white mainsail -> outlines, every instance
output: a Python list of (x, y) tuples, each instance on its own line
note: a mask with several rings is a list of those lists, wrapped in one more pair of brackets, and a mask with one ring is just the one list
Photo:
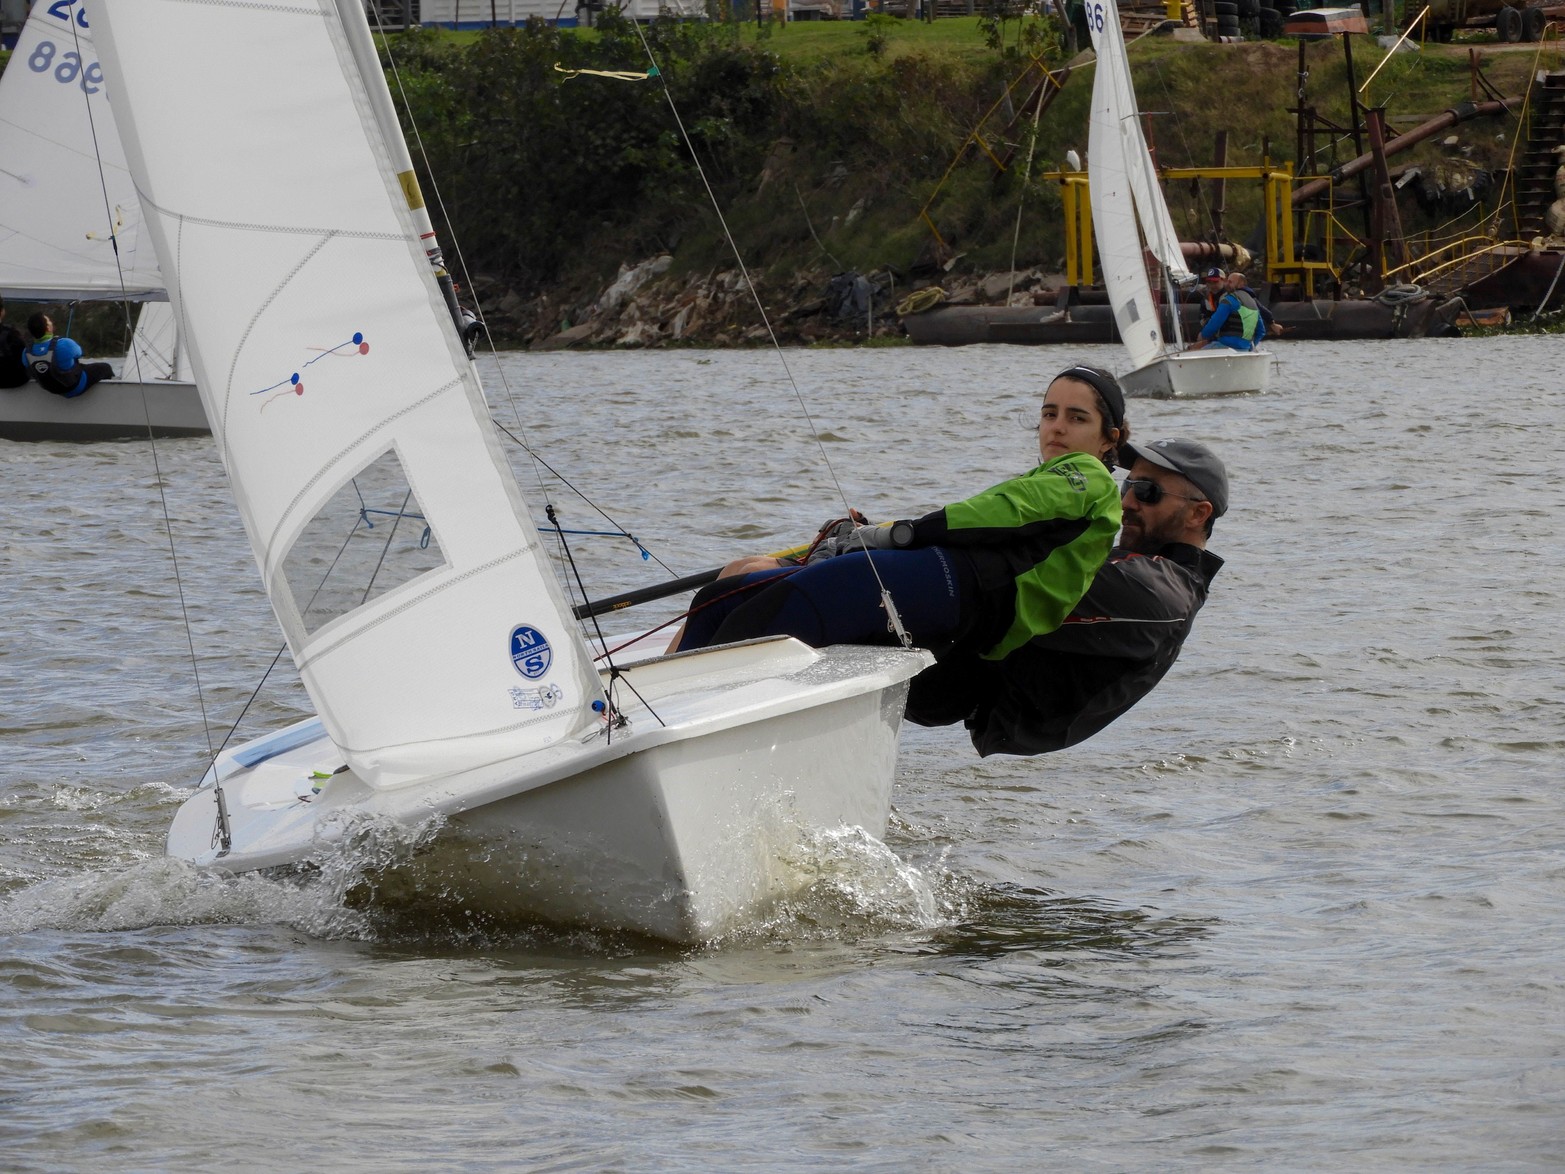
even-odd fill
[(69, 301), (121, 296), (134, 300), (164, 296), (153, 243), (144, 235), (141, 211), (119, 141), (86, 11), (78, 0), (36, 0), (0, 82), (0, 294), (26, 301)]
[[(116, 0), (93, 16), (124, 146), (213, 429), (271, 601), (324, 726), (359, 778), (376, 786), (446, 775), (579, 736), (596, 722), (600, 683), (489, 420), (485, 399), (430, 270), (410, 214), (418, 186), (400, 171), (370, 95), (385, 80), (361, 75), (352, 39), (370, 43), (359, 0), (270, 0), (266, 3)], [(336, 587), (345, 560), (367, 571), (347, 592)]]
[(1141, 123), (1115, 0), (1091, 0), (1086, 16), (1097, 56), (1089, 134), (1090, 193), (1103, 271), (1122, 338), (1136, 368), (1154, 360), (1165, 347), (1148, 275), (1147, 252), (1161, 265), (1171, 281), (1182, 285), (1192, 279), (1154, 170)]

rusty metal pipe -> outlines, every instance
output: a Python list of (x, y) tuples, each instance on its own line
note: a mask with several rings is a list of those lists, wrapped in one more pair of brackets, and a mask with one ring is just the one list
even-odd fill
[[(1464, 102), (1415, 128), (1386, 142), (1384, 152), (1387, 157), (1410, 148), (1459, 123), (1482, 117), (1488, 117), (1507, 112), (1511, 106), (1520, 104), (1522, 98), (1509, 98), (1478, 103)], [(1327, 177), (1308, 182), (1295, 189), (1291, 200), (1296, 206), (1318, 195), (1334, 184), (1356, 175), (1374, 165), (1374, 153), (1370, 151), (1334, 169)]]
[(1233, 262), (1237, 254), (1235, 245), (1225, 243), (1221, 244), (1202, 241), (1181, 241), (1180, 247), (1183, 258), (1190, 263), (1206, 262), (1227, 264)]

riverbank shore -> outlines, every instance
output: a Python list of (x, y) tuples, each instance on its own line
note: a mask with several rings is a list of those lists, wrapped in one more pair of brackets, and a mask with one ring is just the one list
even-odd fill
[[(664, 346), (732, 347), (770, 344), (773, 339), (784, 345), (889, 343), (906, 339), (898, 309), (912, 292), (933, 287), (929, 280), (912, 283), (887, 268), (867, 274), (835, 273), (821, 266), (804, 269), (783, 282), (759, 274), (752, 294), (739, 267), (685, 275), (672, 274), (673, 256), (666, 253), (633, 266), (623, 266), (615, 281), (592, 297), (567, 300), (548, 293), (527, 300), (492, 281), (478, 284), (481, 306), (494, 338), (531, 349), (604, 348), (635, 349)], [(940, 305), (1035, 305), (1054, 302), (1065, 283), (1064, 275), (1035, 269), (960, 275), (938, 284)]]

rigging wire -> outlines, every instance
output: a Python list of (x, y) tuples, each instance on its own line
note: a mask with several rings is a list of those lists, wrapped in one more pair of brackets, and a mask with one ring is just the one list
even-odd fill
[[(401, 106), (432, 193), (435, 205), (449, 231), (451, 221), (438, 180), (429, 161), (429, 155), (416, 119), (412, 115), (413, 105), (394, 55), (379, 5), (368, 5), (365, 12), (373, 19), (376, 31), (381, 37), (381, 48), (401, 102)], [(452, 252), (465, 289), (476, 308), (483, 338), (490, 356), (498, 360), (498, 351), (476, 292), (460, 241), (453, 233), (448, 233)], [(495, 367), (517, 430), (526, 438), (527, 428), (515, 392), (502, 364), (497, 361)], [(549, 498), (548, 487), (538, 469), (535, 451), (529, 443), (501, 427), (533, 459), (532, 469), (540, 492), (547, 502)]]
[[(128, 288), (120, 251), (116, 217), (109, 196), (91, 95), (84, 85), (82, 91), (104, 210), (121, 296), (119, 303), (123, 309), (126, 330), (131, 336), (121, 375), (123, 380), (126, 365), (131, 367), (140, 386), (140, 397), (164, 527), (194, 681), (197, 702), (209, 754), (214, 762), (218, 751), (213, 749), (211, 724), (201, 681), (199, 661), (193, 642), (193, 632), (168, 502), (166, 482), (162, 472), (156, 436), (147, 399), (139, 349), (135, 345), (130, 321)], [(78, 8), (68, 21), (77, 58), (85, 61), (77, 21), (84, 9)], [(220, 826), (225, 852), (230, 842), (226, 815), (219, 788)]]
[[(629, 71), (571, 70), (555, 66), (568, 80), (584, 75), (629, 81), (656, 80), (661, 86), (663, 95), (752, 299), (805, 422), (815, 440), (822, 461), (835, 492), (845, 509), (850, 509), (845, 492), (754, 283), (675, 102), (665, 75), (639, 21), (631, 21), (650, 66), (644, 73)], [(550, 499), (548, 487), (537, 467), (541, 463), (564, 482), (565, 478), (544, 463), (528, 440), (514, 390), (501, 364), (496, 364), (500, 380), (522, 436), (521, 440), (498, 422), (494, 422), (529, 455), (537, 483), (547, 503)], [(437, 207), (449, 227), (450, 221), (441, 191), (429, 165), (428, 153), (415, 119), (407, 119), (419, 156), (423, 160)], [(382, 35), (385, 55), (405, 112), (412, 107), (378, 12), (372, 7), (377, 29)], [(888, 589), (870, 558), (867, 563), (875, 579), (888, 614), (888, 625), (904, 643), (908, 643)], [(461, 244), (453, 240), (452, 249), (468, 290), (472, 292), (472, 282)], [(606, 518), (606, 513), (572, 485), (570, 489)], [(492, 354), (498, 354), (485, 322), (483, 333)]]
[[(374, 569), (368, 577), (360, 602), (360, 606), (368, 602), (369, 598), (402, 519), (406, 516), (407, 507), (412, 498), (412, 489), (410, 485), (389, 528)], [(361, 511), (361, 518), (368, 524), (368, 520)], [(355, 479), (354, 485), (357, 493), (357, 483)]]
[[(666, 77), (639, 22), (631, 20), (633, 26), (651, 67), (649, 74), (655, 72), (680, 135), (694, 164), (726, 240), (785, 374), (801, 413), (819, 450), (821, 461), (846, 512), (851, 513), (852, 509), (800, 388), (778, 339), (754, 281), (733, 236), (715, 193), (675, 102)], [(889, 624), (904, 646), (912, 645), (903, 629), (891, 595), (870, 556), (865, 561), (878, 586)], [(861, 539), (861, 548), (868, 552)]]
[[(1213, 239), (1216, 235), (1211, 208), (1205, 188), (1198, 181), (1194, 186), (1199, 213), (1205, 224), (1197, 224), (1201, 238)], [(1162, 69), (1161, 61), (1153, 56), (1152, 65), (1170, 111), (1175, 110), (1175, 103)], [(1187, 160), (1194, 161), (1194, 156), (1183, 130), (1182, 122), (1176, 118), (1172, 120), (1175, 133), (1179, 139)]]
[[(216, 749), (210, 751), (206, 772), (212, 773), (220, 804), (222, 794), (221, 783), (216, 774), (216, 759), (237, 733), (244, 718), (289, 646), (285, 641), (279, 648)], [(341, 559), (358, 528), (358, 521), (349, 530), (332, 561), (326, 568), (310, 597), (299, 611), (301, 618), (308, 614)], [(220, 822), (226, 825), (226, 806), (220, 816)], [(367, 526), (371, 526), (361, 512), (360, 518)], [(357, 479), (351, 482), (357, 492)]]
[[(588, 615), (601, 646), (605, 649), (602, 658), (607, 660), (610, 673), (610, 685), (608, 691), (607, 709), (603, 713), (609, 738), (612, 742), (612, 730), (625, 724), (625, 719), (620, 715), (614, 699), (614, 686), (622, 679), (642, 704), (660, 725), (666, 725), (645, 698), (613, 662), (611, 652), (607, 651), (607, 641), (598, 622), (597, 613)], [(571, 572), (584, 599), (588, 597), (586, 589), (564, 533), (559, 524), (557, 512), (551, 503), (546, 508), (546, 516), (558, 531), (560, 543), (565, 550)]]
[[(491, 358), (495, 359), (494, 369), (516, 429), (516, 433), (491, 415), (492, 422), (527, 455), (534, 481), (546, 506), (552, 505), (553, 497), (540, 465), (563, 483), (612, 526), (636, 543), (646, 557), (649, 552), (589, 497), (540, 457), (531, 443), (516, 392), (499, 357), (459, 239), (450, 230), (451, 223), (442, 192), (416, 119), (412, 115), (413, 106), (391, 47), (378, 4), (366, 9), (382, 39), (381, 47), (402, 105), (418, 156), (422, 162), (434, 203), (447, 227), (453, 256), (464, 287), (475, 306), (484, 341)], [(588, 70), (559, 70), (572, 77), (585, 73), (625, 80), (647, 80), (657, 74), (654, 68), (642, 74), (628, 74), (621, 78), (612, 72)], [(561, 575), (567, 595), (575, 598), (575, 588), (570, 579)], [(562, 559), (569, 556), (561, 534), (556, 533)], [(657, 564), (670, 574), (677, 576), (660, 558)], [(578, 601), (584, 605), (589, 598), (584, 592)]]
[(663, 560), (642, 545), (635, 535), (623, 527), (594, 501), (551, 465), (522, 439), (513, 433), (502, 422), (494, 421), (497, 428), (519, 446), (536, 462), (544, 467), (568, 489), (579, 497), (589, 507), (600, 515), (614, 530), (617, 535), (628, 538), (642, 550), (644, 559), (650, 558), (672, 576), (679, 576)]

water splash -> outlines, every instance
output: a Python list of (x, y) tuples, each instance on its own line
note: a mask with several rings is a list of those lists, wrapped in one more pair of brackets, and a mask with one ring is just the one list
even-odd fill
[(123, 868), (44, 880), (0, 899), (0, 933), (17, 934), (49, 929), (88, 932), (110, 932), (168, 925), (230, 924), (289, 924), (318, 936), (353, 936), (350, 925), (344, 924), (346, 910), (321, 900), (307, 885), (250, 874), (235, 875), (205, 870), (171, 858), (154, 858)]
[(811, 832), (786, 861), (801, 880), (797, 895), (774, 906), (769, 915), (714, 942), (713, 946), (742, 946), (760, 941), (850, 939), (910, 933), (929, 934), (959, 918), (966, 905), (965, 882), (945, 867), (943, 857), (922, 868), (905, 861), (887, 845), (858, 826)]
[(364, 908), (363, 892), (378, 872), (408, 860), (439, 826), (437, 819), (409, 829), (384, 820), (356, 818), (308, 864), (294, 869), (234, 874), (166, 857), (152, 857), (117, 868), (98, 869), (38, 881), (0, 898), (0, 933), (23, 933), (46, 929), (107, 932), (171, 925), (232, 924), (283, 924), (324, 939), (373, 940), (377, 935), (376, 918)]

